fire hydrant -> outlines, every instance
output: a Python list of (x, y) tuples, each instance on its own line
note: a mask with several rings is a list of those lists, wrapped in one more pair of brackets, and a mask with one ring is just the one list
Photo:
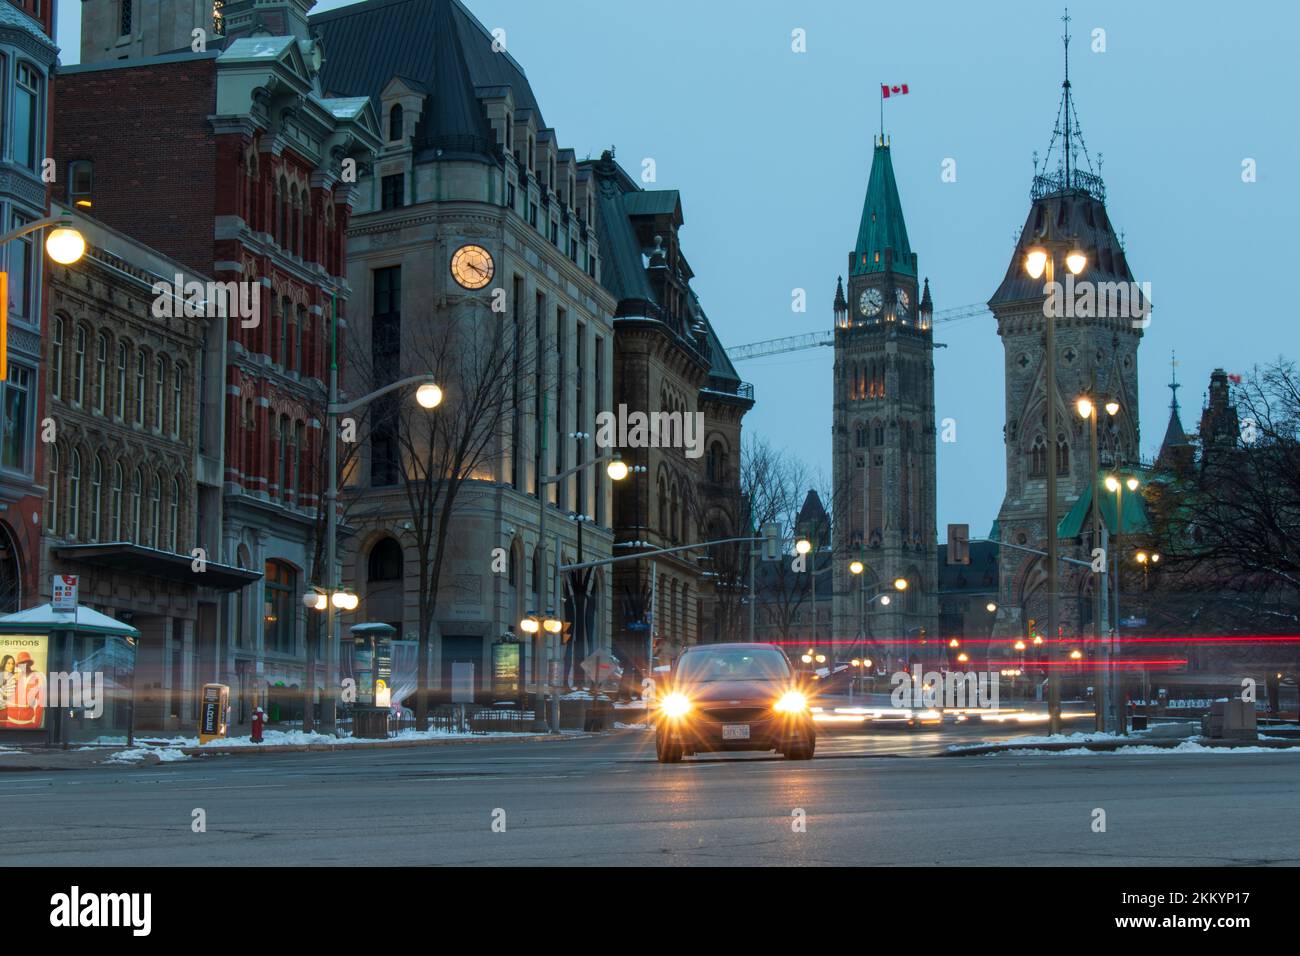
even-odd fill
[(266, 717), (265, 711), (260, 706), (255, 709), (252, 717), (251, 734), (251, 738), (252, 742), (257, 743), (263, 742), (263, 733)]

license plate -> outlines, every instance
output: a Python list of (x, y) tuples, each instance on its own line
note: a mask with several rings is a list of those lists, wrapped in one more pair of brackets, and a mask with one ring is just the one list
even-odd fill
[(748, 740), (750, 737), (750, 726), (747, 724), (724, 724), (722, 728), (722, 740)]

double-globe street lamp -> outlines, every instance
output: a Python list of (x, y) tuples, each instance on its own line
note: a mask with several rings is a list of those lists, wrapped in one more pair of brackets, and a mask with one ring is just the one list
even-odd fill
[[(1136, 492), (1140, 485), (1139, 479), (1131, 475), (1124, 478), (1114, 474), (1106, 476), (1104, 483), (1106, 489), (1115, 495), (1116, 527), (1113, 545), (1114, 557), (1114, 624), (1112, 642), (1112, 655), (1118, 656), (1120, 648), (1120, 564), (1121, 542), (1124, 522), (1123, 515), (1123, 494), (1126, 489), (1130, 492)], [(1113, 674), (1107, 673), (1116, 727), (1122, 733), (1127, 733), (1127, 715), (1122, 702), (1116, 695)]]
[(850, 574), (861, 582), (859, 589), (859, 637), (863, 653), (866, 652), (866, 605), (877, 601), (883, 606), (887, 606), (892, 602), (892, 592), (902, 593), (909, 587), (909, 581), (903, 577), (896, 578), (890, 586), (883, 587), (877, 594), (868, 596), (865, 577), (866, 565), (861, 559), (855, 559), (850, 562), (848, 567)]
[(1061, 691), (1059, 676), (1053, 666), (1058, 629), (1057, 584), (1058, 566), (1057, 517), (1057, 482), (1056, 381), (1055, 314), (1054, 275), (1056, 252), (1064, 252), (1065, 265), (1071, 274), (1080, 275), (1087, 263), (1087, 258), (1073, 242), (1042, 240), (1028, 251), (1025, 261), (1026, 273), (1035, 280), (1041, 277), (1045, 279), (1044, 332), (1046, 411), (1046, 481), (1046, 503), (1048, 632), (1051, 640), (1048, 646), (1049, 674), (1049, 732), (1055, 734), (1061, 731)]
[[(553, 591), (553, 604), (544, 618), (539, 618), (535, 612), (528, 615), (520, 622), (520, 630), (537, 638), (539, 631), (545, 633), (545, 683), (541, 678), (542, 671), (537, 667), (541, 660), (543, 647), (535, 644), (533, 657), (537, 688), (537, 703), (535, 707), (535, 723), (540, 723), (542, 719), (536, 712), (544, 707), (547, 695), (551, 698), (550, 716), (547, 720), (548, 729), (554, 733), (559, 731), (560, 717), (558, 695), (551, 686), (551, 672), (554, 655), (554, 637), (562, 631), (564, 625), (555, 615), (554, 608), (559, 606), (560, 588), (559, 556), (560, 542), (557, 534), (556, 547), (556, 570)], [(546, 485), (557, 483), (602, 462), (606, 464), (606, 474), (614, 482), (625, 480), (633, 469), (622, 458), (620, 452), (616, 452), (600, 455), (553, 475), (539, 476), (538, 501), (538, 548), (545, 549), (547, 505)], [(545, 430), (543, 430), (542, 461), (546, 460)]]
[[(336, 611), (354, 610), (360, 602), (356, 594), (341, 589), (336, 558), (337, 554), (338, 442), (338, 421), (340, 416), (353, 412), (385, 395), (414, 386), (416, 402), (430, 412), (441, 404), (444, 395), (433, 375), (426, 373), (404, 377), (350, 402), (340, 402), (338, 392), (338, 363), (337, 346), (338, 306), (336, 298), (332, 307), (331, 340), (331, 356), (326, 413), (327, 423), (327, 459), (325, 584), (322, 592), (308, 592), (303, 602), (325, 613), (326, 643), (325, 693), (322, 700), (322, 731), (327, 734), (337, 734), (337, 673), (339, 653)], [(306, 705), (309, 709), (312, 705), (310, 698)], [(308, 688), (309, 698), (313, 688)]]
[[(1103, 600), (1106, 584), (1106, 563), (1104, 557), (1104, 546), (1101, 542), (1099, 456), (1098, 435), (1098, 405), (1089, 394), (1078, 398), (1076, 402), (1076, 410), (1080, 417), (1089, 422), (1090, 442), (1091, 520), (1092, 548), (1102, 550), (1103, 561), (1093, 588), (1093, 628), (1095, 645), (1102, 659), (1103, 672), (1102, 679), (1097, 682), (1099, 698), (1096, 709), (1096, 730), (1105, 730), (1108, 700), (1107, 699), (1110, 667), (1109, 640), (1104, 632), (1103, 609)], [(1120, 403), (1111, 397), (1101, 403), (1107, 413), (1113, 420), (1120, 410)]]

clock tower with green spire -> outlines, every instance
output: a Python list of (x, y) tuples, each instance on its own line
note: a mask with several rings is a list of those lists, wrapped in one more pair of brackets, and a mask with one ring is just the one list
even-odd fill
[[(862, 641), (865, 621), (866, 649), (855, 649), (893, 670), (909, 661), (936, 662), (944, 650), (937, 631), (936, 450), (932, 322), (933, 308), (927, 280), (919, 282), (916, 253), (912, 252), (893, 169), (889, 140), (878, 137), (855, 246), (849, 254), (847, 292), (841, 277), (836, 291), (833, 433), (835, 588), (835, 632), (837, 640)], [(855, 558), (866, 566), (862, 576), (853, 576), (848, 567)], [(871, 598), (887, 588), (892, 598), (887, 606)], [(902, 595), (890, 586), (898, 577), (909, 581)], [(862, 613), (860, 588), (865, 587), (866, 612)]]

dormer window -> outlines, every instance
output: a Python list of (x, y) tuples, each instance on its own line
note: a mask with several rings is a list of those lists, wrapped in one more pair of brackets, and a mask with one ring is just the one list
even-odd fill
[(396, 142), (401, 141), (404, 137), (404, 126), (403, 109), (400, 104), (395, 104), (391, 109), (389, 115), (389, 127), (388, 138), (390, 142)]

